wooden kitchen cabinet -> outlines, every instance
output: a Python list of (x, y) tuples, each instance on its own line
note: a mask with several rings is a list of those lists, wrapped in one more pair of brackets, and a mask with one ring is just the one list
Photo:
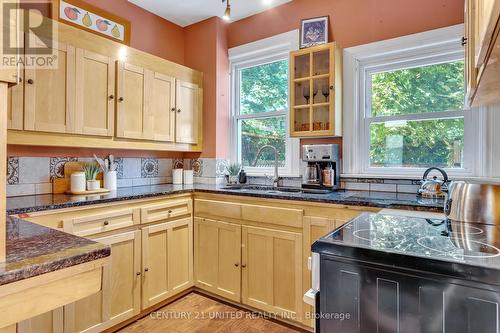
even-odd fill
[(183, 143), (194, 144), (198, 143), (199, 137), (200, 109), (201, 95), (199, 86), (193, 83), (177, 80), (176, 89), (176, 106), (177, 110), (176, 119), (176, 143)]
[(123, 62), (118, 62), (117, 89), (117, 97), (118, 95), (117, 105), (116, 126), (117, 124), (116, 136), (120, 138), (139, 139), (143, 139), (144, 135), (146, 82), (146, 77), (144, 68)]
[(298, 233), (282, 231), (256, 227), (242, 226), (242, 303), (280, 316), (290, 320), (301, 320), (302, 314), (303, 295), (302, 280), (302, 235)]
[(196, 287), (237, 302), (241, 300), (241, 225), (201, 218), (195, 218), (194, 244), (195, 251), (194, 255), (195, 259), (195, 283)]
[(141, 287), (141, 232), (136, 230), (103, 237), (93, 238), (94, 240), (111, 246), (111, 264), (103, 269), (103, 286), (100, 292), (84, 299), (71, 304), (65, 307), (64, 324), (66, 333), (87, 332), (98, 332), (122, 322), (140, 313), (141, 307), (140, 299)]
[(336, 43), (330, 43), (291, 52), (290, 57), (290, 136), (295, 137), (336, 136), (342, 136), (342, 52)]
[(175, 138), (176, 96), (175, 94), (176, 88), (175, 78), (161, 73), (146, 70), (146, 99), (147, 103), (145, 123), (144, 138), (157, 141), (174, 142)]
[(7, 128), (15, 130), (22, 130), (24, 126), (23, 121), (24, 123), (24, 85), (22, 82), (8, 88), (7, 97)]
[(76, 102), (75, 113), (75, 133), (79, 134), (103, 136), (114, 136), (115, 92), (115, 61), (110, 57), (89, 51), (81, 48), (76, 48), (76, 91), (75, 98)]
[(187, 218), (176, 221), (169, 222), (146, 227), (142, 229), (142, 309), (145, 309), (158, 303), (193, 286), (193, 227), (191, 218)]
[(75, 122), (74, 102), (75, 92), (75, 49), (72, 45), (65, 43), (53, 41), (53, 47), (58, 63), (56, 68), (52, 69), (36, 68), (25, 68), (24, 101), (24, 129), (34, 131), (65, 133), (73, 133)]
[(17, 333), (64, 333), (63, 311), (63, 307), (57, 309), (35, 317), (21, 322), (17, 326)]

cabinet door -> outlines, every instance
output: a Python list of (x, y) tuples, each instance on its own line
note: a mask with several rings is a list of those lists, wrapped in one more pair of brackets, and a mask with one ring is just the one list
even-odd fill
[(67, 44), (53, 41), (53, 45), (54, 51), (57, 57), (57, 68), (51, 69), (32, 69), (26, 68), (25, 71), (25, 130), (65, 133), (74, 133), (74, 108), (75, 86), (75, 48)]
[(301, 320), (302, 314), (302, 298), (303, 294), (302, 281), (302, 235), (298, 233), (279, 231), (256, 227), (242, 226), (242, 303), (293, 320)]
[(21, 130), (23, 129), (24, 107), (24, 86), (22, 82), (18, 84), (13, 86), (8, 89), (7, 102), (7, 129)]
[(193, 234), (192, 221), (191, 217), (177, 221), (171, 222), (146, 227), (142, 229), (142, 250), (143, 278), (142, 307), (145, 309), (158, 303), (180, 292), (189, 288), (193, 285), (193, 243), (192, 238)]
[(63, 325), (63, 308), (59, 308), (57, 309), (46, 313), (18, 323), (17, 332), (20, 333), (63, 333), (64, 326)]
[(103, 136), (112, 136), (114, 131), (114, 112), (115, 68), (113, 60), (109, 57), (78, 48), (76, 51), (76, 92), (75, 129), (76, 133), (83, 134)]
[(198, 127), (200, 119), (199, 120), (200, 97), (200, 90), (198, 86), (192, 83), (179, 80), (177, 80), (176, 95), (176, 104), (177, 108), (176, 121), (176, 142), (194, 144), (198, 143)]
[(205, 219), (195, 218), (195, 256), (196, 286), (200, 288), (234, 301), (239, 302), (240, 298), (241, 268), (240, 264), (241, 256), (241, 226), (234, 224)]
[(175, 78), (159, 73), (145, 70), (146, 80), (146, 116), (145, 123), (144, 138), (157, 141), (162, 141), (173, 142), (175, 134)]
[(145, 70), (141, 67), (122, 62), (118, 62), (118, 68), (117, 91), (118, 96), (117, 107), (117, 129), (116, 133), (117, 137), (136, 139), (142, 139), (144, 131), (145, 103)]
[(100, 332), (140, 313), (141, 260), (140, 231), (131, 231), (95, 239), (94, 240), (111, 246), (111, 260), (109, 266), (104, 266), (103, 277), (103, 286), (100, 292), (65, 307), (65, 333), (80, 332)]

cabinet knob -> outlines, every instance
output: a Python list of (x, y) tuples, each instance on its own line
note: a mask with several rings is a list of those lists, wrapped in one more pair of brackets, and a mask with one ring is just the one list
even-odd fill
[(105, 226), (109, 225), (109, 221), (104, 221), (103, 224)]
[(242, 268), (246, 268), (246, 264), (242, 264), (241, 268), (242, 266)]
[(331, 90), (335, 89), (334, 88), (334, 86), (332, 85), (328, 88)]
[(140, 276), (141, 274), (141, 272), (136, 272), (136, 276)]
[(19, 83), (23, 82), (23, 78), (21, 77), (19, 77), (18, 80)]
[(121, 96), (119, 99), (120, 102), (123, 102), (124, 100), (123, 96), (122, 98)]
[(236, 263), (234, 264), (236, 268), (237, 267), (239, 266), (239, 263)]
[(34, 80), (32, 79), (28, 79), (27, 82), (29, 84), (34, 84)]
[(171, 108), (172, 113), (173, 112), (177, 111), (176, 110), (175, 107)]
[(145, 268), (144, 271), (147, 272), (149, 271), (149, 268)]
[(114, 98), (114, 95), (110, 95), (109, 98), (111, 100), (115, 99)]
[(177, 109), (177, 113), (181, 113), (181, 109)]

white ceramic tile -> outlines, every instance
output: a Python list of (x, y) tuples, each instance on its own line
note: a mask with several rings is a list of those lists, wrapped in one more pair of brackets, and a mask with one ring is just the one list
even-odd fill
[(172, 178), (173, 177), (154, 177), (155, 178), (150, 178), (150, 184), (152, 185), (165, 184), (169, 183), (169, 178), (170, 178), (170, 183)]
[(151, 179), (149, 178), (136, 178), (132, 179), (132, 186), (139, 186), (150, 185), (151, 183)]
[(350, 190), (360, 190), (369, 191), (369, 184), (367, 183), (351, 183), (347, 182), (346, 184), (345, 182), (345, 189)]
[(395, 184), (383, 184), (371, 183), (370, 186), (370, 191), (390, 192), (396, 192), (397, 188)]
[(31, 195), (35, 194), (35, 184), (19, 184), (15, 185), (7, 185), (7, 189), (6, 193), (8, 197), (19, 196), (27, 195)]
[(194, 183), (197, 184), (216, 184), (217, 182), (217, 178), (213, 177), (194, 177), (193, 180)]
[(158, 173), (159, 177), (171, 177), (172, 175), (172, 159), (159, 159), (158, 162)]
[(35, 184), (35, 193), (38, 194), (43, 194), (52, 193), (52, 183), (41, 183), (39, 184)]
[(420, 187), (421, 186), (416, 185), (397, 185), (397, 192), (402, 193), (415, 193), (415, 195)]
[(216, 159), (202, 159), (203, 161), (203, 166), (202, 177), (207, 178), (207, 177), (214, 178), (216, 177)]
[(50, 159), (47, 157), (19, 157), (19, 184), (25, 184), (46, 183), (50, 182)]
[(123, 161), (123, 178), (125, 179), (136, 178), (140, 178), (141, 176), (141, 159), (139, 158), (124, 158)]
[(132, 187), (133, 185), (132, 179), (117, 179), (117, 187), (121, 188), (126, 187)]

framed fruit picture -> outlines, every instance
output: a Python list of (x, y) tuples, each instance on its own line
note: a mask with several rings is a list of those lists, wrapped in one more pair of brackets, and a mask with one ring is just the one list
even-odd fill
[(109, 39), (128, 45), (130, 44), (130, 22), (118, 16), (88, 4), (79, 0), (54, 0), (52, 10), (52, 18), (58, 20), (63, 23), (71, 25), (96, 34)]

